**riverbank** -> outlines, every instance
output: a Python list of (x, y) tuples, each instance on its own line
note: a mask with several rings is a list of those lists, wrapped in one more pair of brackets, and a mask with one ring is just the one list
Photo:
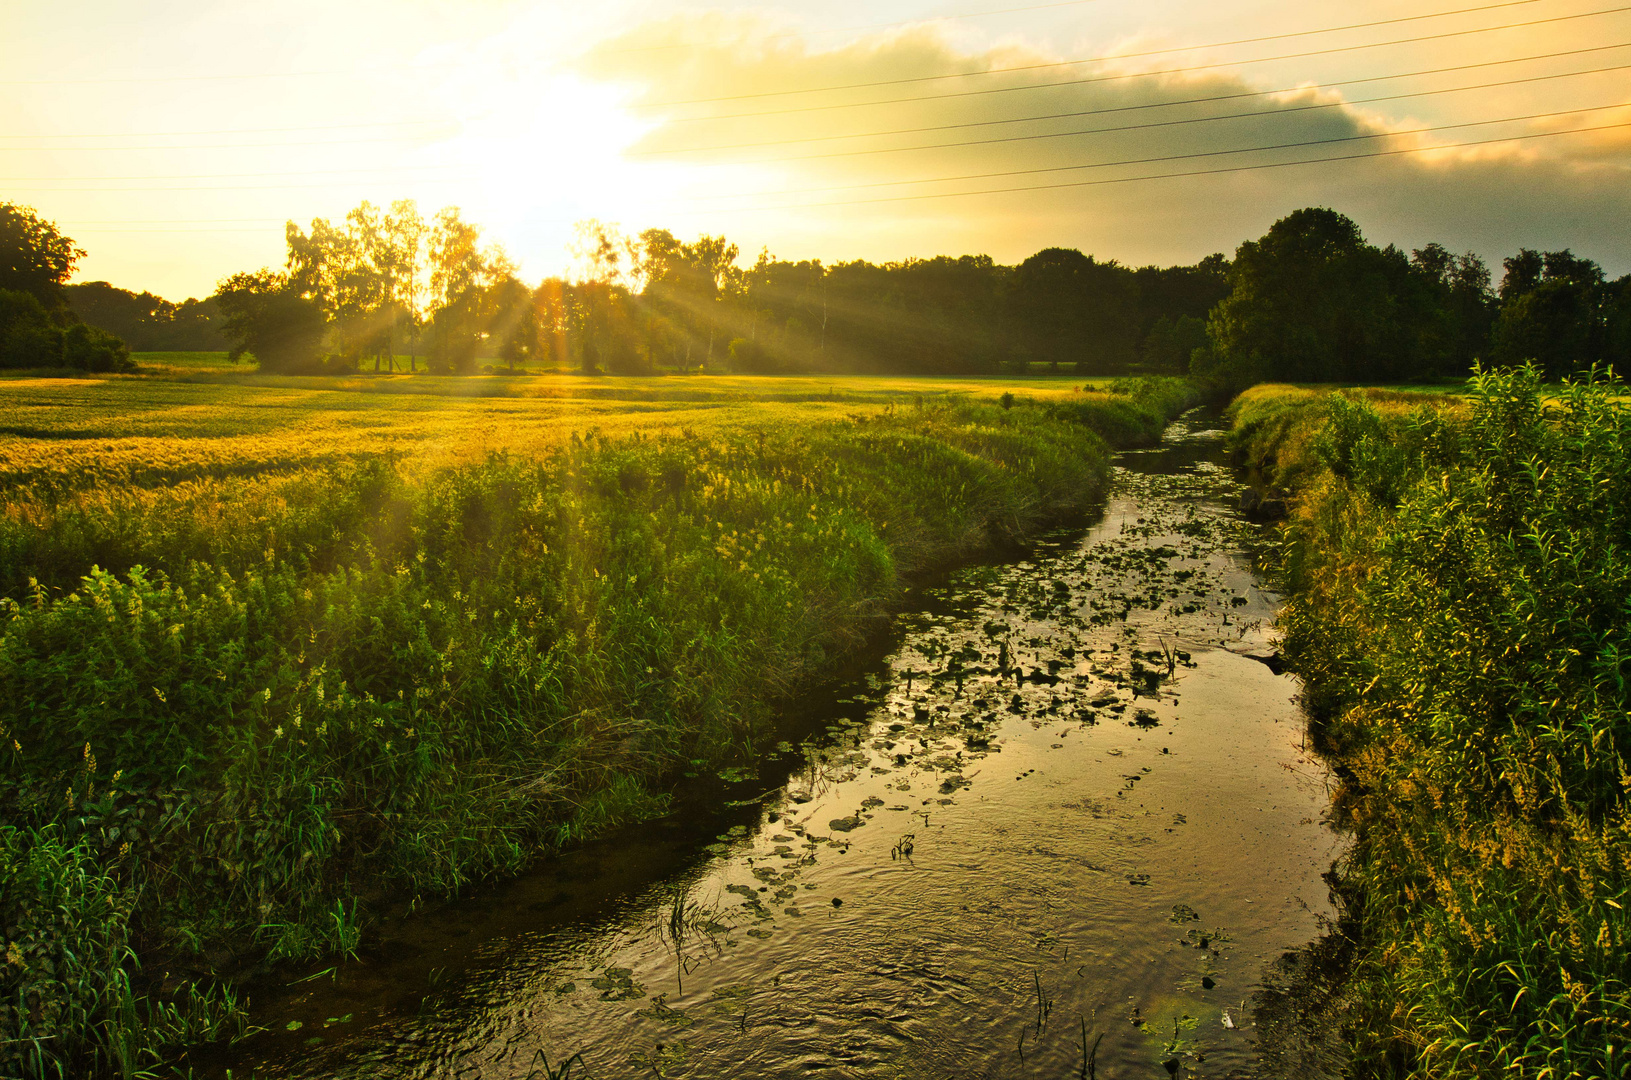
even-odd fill
[[(6, 830), (1, 881), (8, 949), (2, 1060), (12, 1072), (126, 1072), (162, 1061), (167, 1047), (210, 1040), (243, 1021), (213, 977), (248, 965), (355, 951), (373, 908), (393, 895), (441, 895), (519, 871), (536, 855), (663, 809), (665, 777), (753, 760), (774, 703), (826, 671), (858, 643), (912, 573), (1022, 539), (1102, 497), (1107, 443), (1152, 439), (1196, 394), (1172, 379), (1036, 400), (894, 396), (836, 416), (762, 405), (740, 423), (606, 436), (585, 428), (546, 453), (454, 463), (379, 455), (368, 437), (395, 416), (335, 429), (320, 390), (303, 403), (326, 435), (246, 437), (212, 399), (183, 417), (189, 436), (146, 436), (153, 421), (96, 392), (53, 432), (29, 409), (0, 521), (0, 580), (8, 597), (0, 646)], [(47, 453), (51, 438), (73, 440), (73, 455)]]
[(783, 1079), (822, 1073), (866, 1080), (911, 1076), (1155, 1076), (1280, 1078), (1323, 1075), (1297, 1066), (1297, 1036), (1266, 997), (1278, 977), (1264, 970), (1317, 933), (1329, 909), (1322, 877), (1346, 841), (1326, 827), (1327, 774), (1303, 742), (1296, 681), (1261, 662), (1278, 599), (1254, 573), (1263, 532), (1234, 511), (1240, 496), (1215, 418), (1195, 409), (1170, 426), (1158, 446), (1117, 453), (1103, 513), (914, 584), (856, 666), (777, 719), (782, 741), (756, 768), (686, 793), (679, 811), (581, 847), (511, 882), (379, 929), (358, 961), (305, 982), (322, 964), (251, 988), (259, 1033), (217, 1054), (188, 1056), (199, 1076), (331, 1080), (466, 1073), (515, 1080), (576, 1060), (572, 1075)]
[(1293, 491), (1281, 558), (1289, 600), (1280, 618), (1284, 655), (1303, 680), (1312, 733), (1344, 780), (1336, 804), (1352, 823), (1357, 843), (1337, 876), (1349, 912), (1336, 932), (1352, 947), (1351, 972), (1329, 1017), (1357, 1076), (1621, 1076), (1631, 1040), (1631, 997), (1626, 958), (1631, 872), (1625, 777), (1631, 691), (1623, 661), (1631, 651), (1631, 422), (1618, 381), (1544, 387), (1532, 371), (1480, 374), (1455, 398), (1259, 386), (1231, 406), (1238, 448), (1272, 482)]

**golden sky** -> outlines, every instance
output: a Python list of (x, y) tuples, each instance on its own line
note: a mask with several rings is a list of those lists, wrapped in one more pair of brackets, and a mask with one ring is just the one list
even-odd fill
[(227, 273), (282, 262), (282, 221), (341, 216), (360, 200), (417, 199), (425, 213), (456, 203), (535, 278), (566, 269), (573, 222), (589, 216), (639, 229), (724, 233), (750, 254), (765, 246), (781, 258), (876, 259), (983, 252), (1008, 263), (1055, 244), (1134, 264), (1188, 261), (1233, 247), (1300, 205), (1330, 205), (1353, 216), (1373, 241), (1413, 248), (1435, 240), (1497, 261), (1519, 246), (1575, 249), (1617, 274), (1631, 271), (1631, 11), (1614, 0), (1307, 3), (1144, 0), (775, 3), (714, 7), (649, 0), (281, 0), (19, 0), (0, 50), (0, 199), (36, 206), (90, 251), (79, 276), (179, 298), (208, 294)]

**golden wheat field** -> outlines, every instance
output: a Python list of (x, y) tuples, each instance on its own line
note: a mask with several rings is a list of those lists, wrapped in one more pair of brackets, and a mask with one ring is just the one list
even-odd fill
[(147, 486), (212, 476), (244, 475), (367, 457), (389, 457), (411, 470), (478, 460), (496, 452), (531, 455), (592, 431), (601, 436), (689, 434), (708, 435), (819, 423), (947, 398), (996, 398), (1005, 393), (1034, 400), (1099, 394), (1092, 383), (1077, 379), (970, 380), (847, 377), (822, 379), (739, 376), (620, 378), (563, 375), (471, 378), (396, 375), (331, 378), (188, 373), (171, 368), (154, 375), (81, 379), (31, 378), (0, 380), (0, 484), (75, 489), (110, 483)]

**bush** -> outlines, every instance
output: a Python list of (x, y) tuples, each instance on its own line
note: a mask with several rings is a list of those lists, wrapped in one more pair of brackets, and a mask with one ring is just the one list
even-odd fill
[(135, 371), (135, 365), (124, 342), (112, 334), (85, 325), (70, 315), (60, 313), (54, 316), (34, 295), (16, 291), (0, 290), (0, 368), (74, 368), (96, 373)]
[(1475, 376), (1462, 406), (1389, 415), (1360, 400), (1331, 396), (1312, 438), (1320, 464), (1303, 473), (1287, 551), (1294, 593), (1282, 616), (1286, 652), (1306, 682), (1327, 742), (1347, 777), (1342, 799), (1359, 831), (1346, 871), (1364, 944), (1354, 992), (1360, 1014), (1357, 1072), (1402, 1068), (1412, 1076), (1619, 1076), (1631, 1033), (1631, 987), (1625, 949), (1631, 941), (1631, 835), (1626, 786), (1631, 690), (1625, 667), (1631, 648), (1631, 423), (1623, 384), (1604, 376), (1548, 388), (1529, 368)]

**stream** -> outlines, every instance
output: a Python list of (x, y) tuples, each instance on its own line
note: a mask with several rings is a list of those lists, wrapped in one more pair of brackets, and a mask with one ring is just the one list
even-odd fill
[(805, 703), (757, 774), (727, 769), (670, 816), (554, 859), (530, 876), (388, 925), (361, 960), (251, 998), (264, 1031), (211, 1059), (200, 1072), (219, 1077), (537, 1078), (570, 1077), (1272, 1077), (1286, 1060), (1263, 1016), (1276, 976), (1333, 916), (1323, 878), (1346, 841), (1328, 825), (1328, 774), (1304, 741), (1295, 680), (1264, 663), (1278, 598), (1257, 581), (1251, 552), (1265, 537), (1234, 511), (1240, 492), (1213, 415), (1197, 411), (1171, 425), (1160, 447), (1117, 454), (1115, 483), (1099, 523), (1046, 535), (1018, 561), (966, 567), (914, 592), (881, 657)]

